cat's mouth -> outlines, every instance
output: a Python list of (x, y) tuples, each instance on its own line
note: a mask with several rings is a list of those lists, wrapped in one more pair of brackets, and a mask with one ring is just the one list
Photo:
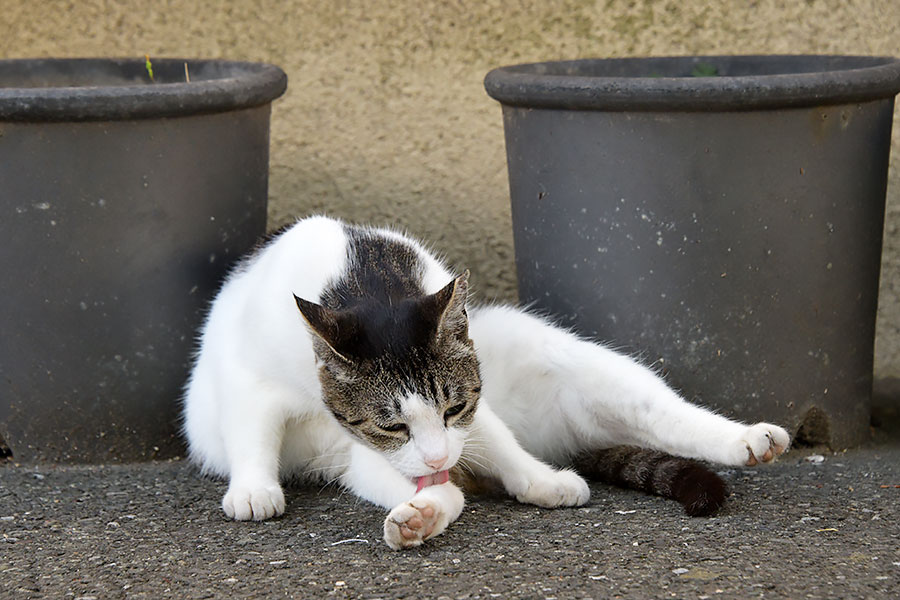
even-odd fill
[(444, 470), (431, 474), (414, 478), (417, 485), (417, 493), (428, 486), (444, 484), (449, 481), (449, 470)]

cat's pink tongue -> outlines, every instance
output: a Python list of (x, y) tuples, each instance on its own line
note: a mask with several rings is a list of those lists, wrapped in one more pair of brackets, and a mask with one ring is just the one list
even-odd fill
[(449, 470), (444, 470), (436, 473), (419, 477), (416, 479), (417, 485), (417, 493), (426, 487), (434, 485), (438, 485), (446, 483), (449, 481)]

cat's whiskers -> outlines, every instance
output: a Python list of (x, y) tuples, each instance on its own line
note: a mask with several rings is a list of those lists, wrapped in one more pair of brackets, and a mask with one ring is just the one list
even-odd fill
[[(343, 473), (339, 473), (339, 474), (332, 478), (328, 480), (319, 488), (318, 493), (320, 494), (326, 490), (333, 485), (341, 485), (338, 483)], [(339, 492), (339, 497), (343, 496), (346, 491), (343, 487), (340, 487)]]
[(325, 462), (325, 459), (333, 459), (337, 457), (343, 458), (349, 460), (349, 452), (335, 452), (333, 453), (326, 453), (316, 454), (314, 458), (308, 460), (307, 462), (308, 464), (319, 463)]
[(457, 462), (457, 466), (462, 470), (468, 473), (473, 476), (477, 476), (478, 474), (468, 462), (462, 459)]
[(464, 456), (475, 454), (482, 455), (481, 451), (489, 450), (490, 445), (482, 440), (467, 440), (464, 442), (462, 454)]
[(484, 456), (477, 457), (489, 463), (487, 464), (476, 459), (474, 456), (469, 455), (469, 456), (464, 455), (460, 459), (457, 464), (464, 463), (467, 469), (474, 474), (478, 474), (469, 465), (469, 463), (473, 464), (477, 467), (484, 473), (490, 473), (497, 472), (500, 470), (498, 465), (493, 461)]
[(484, 457), (478, 456), (467, 456), (460, 459), (460, 461), (468, 463), (473, 464), (483, 469), (487, 469), (493, 466), (498, 466), (494, 462), (489, 460)]
[(486, 451), (490, 448), (486, 445), (476, 445), (466, 445), (463, 450), (462, 457), (476, 456), (478, 457), (487, 458), (487, 453)]
[(342, 473), (350, 466), (349, 462), (341, 464), (334, 464), (325, 466), (308, 468), (303, 470), (302, 473), (304, 475), (319, 472), (323, 472), (331, 470), (335, 470)]
[(309, 480), (319, 480), (326, 479), (320, 490), (324, 490), (339, 479), (350, 465), (348, 463), (340, 465), (331, 465), (326, 467), (322, 467), (307, 469), (303, 471), (301, 476)]

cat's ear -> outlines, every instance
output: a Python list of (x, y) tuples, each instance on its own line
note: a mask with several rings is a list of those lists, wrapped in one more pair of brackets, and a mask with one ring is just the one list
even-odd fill
[(351, 339), (357, 334), (357, 320), (350, 314), (332, 310), (294, 295), (295, 301), (300, 312), (309, 326), (311, 331), (320, 338), (337, 357), (349, 363), (349, 357), (343, 350)]
[(457, 277), (446, 286), (434, 294), (425, 297), (421, 302), (422, 311), (435, 322), (437, 339), (447, 335), (452, 335), (463, 341), (468, 341), (468, 317), (465, 309), (468, 293), (468, 284), (469, 272), (467, 269), (463, 274)]

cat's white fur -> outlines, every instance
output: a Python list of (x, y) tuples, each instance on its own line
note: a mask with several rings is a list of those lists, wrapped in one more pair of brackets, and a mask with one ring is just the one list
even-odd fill
[[(339, 425), (323, 405), (310, 332), (295, 305), (293, 295), (313, 300), (346, 269), (348, 238), (340, 222), (322, 216), (303, 219), (230, 276), (211, 308), (185, 398), (184, 427), (192, 457), (205, 470), (230, 479), (222, 505), (227, 516), (237, 519), (264, 519), (284, 513), (285, 503), (279, 480), (286, 475), (304, 475), (322, 481), (336, 481), (360, 497), (390, 510), (383, 529), (386, 542), (393, 548), (414, 546), (444, 530), (462, 512), (463, 496), (454, 484), (432, 485), (417, 492), (413, 477), (449, 468), (463, 455), (469, 468), (495, 478), (518, 500), (546, 507), (584, 505), (590, 495), (586, 483), (574, 472), (552, 468), (579, 450), (630, 444), (729, 465), (746, 465), (769, 460), (789, 446), (788, 433), (771, 424), (744, 425), (685, 402), (653, 372), (632, 359), (556, 327), (545, 320), (509, 306), (469, 307), (469, 331), (480, 361), (483, 385), (479, 407), (467, 435), (447, 427), (414, 396), (404, 399), (404, 414), (416, 440), (389, 457), (357, 441)], [(380, 231), (413, 245), (424, 260), (423, 285), (432, 294), (451, 282), (452, 274), (419, 244), (393, 231)]]

